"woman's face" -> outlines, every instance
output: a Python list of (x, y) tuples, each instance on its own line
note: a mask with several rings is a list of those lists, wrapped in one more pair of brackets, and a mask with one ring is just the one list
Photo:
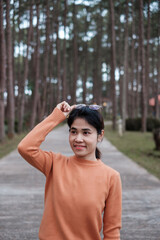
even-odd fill
[(97, 134), (97, 130), (84, 119), (80, 118), (76, 118), (71, 126), (70, 130), (69, 139), (70, 145), (74, 153), (78, 158), (82, 158), (88, 160), (96, 160), (95, 152), (97, 144), (97, 141), (101, 141), (102, 137), (103, 137), (103, 133), (100, 135)]

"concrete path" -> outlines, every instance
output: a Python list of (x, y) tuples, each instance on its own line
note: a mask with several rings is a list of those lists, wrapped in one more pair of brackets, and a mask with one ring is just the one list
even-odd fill
[[(38, 240), (38, 232), (43, 210), (43, 200), (45, 181), (44, 176), (38, 171), (32, 167), (22, 159), (16, 150), (12, 152), (12, 153), (0, 160), (0, 240)], [(133, 162), (121, 153), (105, 139), (100, 145), (103, 155), (102, 160), (108, 165), (119, 171), (121, 175), (123, 187), (123, 227), (121, 231), (121, 240), (160, 240), (160, 181), (151, 175), (145, 170)], [(68, 142), (68, 126), (62, 126), (64, 127), (57, 128), (47, 136), (46, 141), (42, 144), (42, 148), (46, 150), (52, 150), (57, 152), (61, 152), (67, 155), (72, 154)]]

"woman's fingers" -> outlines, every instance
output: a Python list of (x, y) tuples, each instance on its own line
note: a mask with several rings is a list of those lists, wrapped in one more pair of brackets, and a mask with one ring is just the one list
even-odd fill
[(71, 110), (72, 110), (73, 106), (71, 106), (65, 101), (62, 102), (57, 105), (57, 108), (61, 110), (64, 114), (66, 117), (68, 115)]
[(66, 102), (64, 101), (60, 103), (57, 105), (57, 109), (58, 107), (62, 112), (68, 110), (66, 109), (70, 108), (69, 104)]
[(60, 103), (57, 105), (57, 108), (61, 110), (66, 117), (67, 117), (72, 110), (77, 106), (75, 105), (70, 106), (66, 101), (64, 101)]
[(65, 112), (69, 112), (71, 107), (70, 106), (67, 102), (63, 101), (65, 102), (62, 102), (62, 111)]

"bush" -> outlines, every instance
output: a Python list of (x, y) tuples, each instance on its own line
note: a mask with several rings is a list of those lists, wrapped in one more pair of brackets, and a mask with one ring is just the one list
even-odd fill
[(147, 131), (153, 131), (155, 129), (160, 128), (160, 120), (155, 118), (147, 118)]
[[(129, 118), (127, 119), (126, 120), (126, 130), (129, 131), (141, 131), (142, 127), (141, 118), (135, 118), (133, 119)], [(152, 131), (157, 128), (160, 128), (160, 120), (155, 118), (147, 118), (147, 131), (151, 132)]]
[(141, 129), (141, 118), (137, 118), (133, 119), (134, 118), (130, 118), (126, 119), (126, 130), (129, 131), (140, 131)]

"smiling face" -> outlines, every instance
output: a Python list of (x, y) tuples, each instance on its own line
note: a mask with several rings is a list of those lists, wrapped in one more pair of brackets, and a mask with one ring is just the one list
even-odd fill
[(76, 156), (76, 157), (81, 158), (88, 160), (92, 160), (96, 161), (95, 150), (96, 150), (97, 142), (97, 141), (101, 141), (103, 137), (103, 133), (101, 134), (97, 134), (97, 130), (84, 119), (82, 118), (76, 118), (72, 124), (70, 128), (69, 140), (71, 148)]

